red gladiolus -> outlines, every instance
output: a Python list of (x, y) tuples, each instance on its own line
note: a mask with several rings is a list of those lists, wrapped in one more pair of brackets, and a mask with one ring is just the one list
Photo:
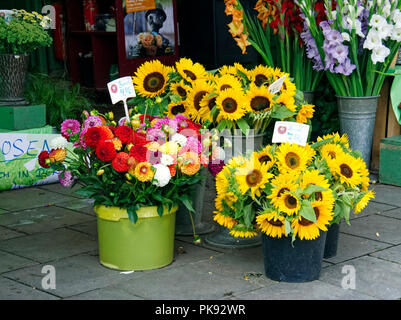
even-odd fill
[(119, 152), (114, 158), (112, 162), (112, 165), (114, 169), (118, 172), (124, 172), (128, 171), (129, 167), (128, 161), (129, 157), (129, 155), (128, 154), (124, 152)]
[(116, 152), (114, 145), (111, 141), (101, 141), (97, 146), (96, 150), (96, 154), (98, 158), (102, 161), (112, 161), (115, 157), (117, 153)]
[(116, 128), (115, 128), (114, 132), (117, 137), (118, 137), (120, 141), (125, 144), (129, 144), (133, 142), (133, 130), (129, 127), (124, 125)]

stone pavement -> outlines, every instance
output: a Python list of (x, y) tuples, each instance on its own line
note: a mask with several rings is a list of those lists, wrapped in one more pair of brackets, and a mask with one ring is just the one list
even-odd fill
[[(378, 184), (374, 185), (377, 194), (375, 200), (361, 213), (352, 217), (351, 226), (342, 223), (337, 256), (324, 261), (320, 279), (309, 283), (280, 283), (269, 280), (264, 274), (261, 247), (246, 249), (222, 249), (204, 245), (193, 245), (191, 237), (176, 237), (175, 258), (173, 264), (160, 269), (126, 274), (105, 268), (98, 263), (96, 224), (91, 202), (56, 184), (0, 193), (0, 299), (38, 299), (42, 300), (61, 299), (131, 299), (135, 300), (148, 299), (156, 300), (231, 299), (257, 300), (278, 299), (336, 299), (341, 300), (364, 299), (401, 299), (401, 188)], [(56, 289), (42, 289), (42, 280), (45, 275), (41, 269), (47, 265), (54, 266), (56, 271)], [(356, 277), (355, 289), (343, 289), (341, 284), (344, 277), (344, 266), (354, 266)]]

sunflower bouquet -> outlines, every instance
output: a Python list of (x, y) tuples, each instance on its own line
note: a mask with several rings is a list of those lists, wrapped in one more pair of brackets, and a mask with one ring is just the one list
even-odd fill
[[(145, 62), (137, 71), (133, 79), (138, 96), (135, 100), (131, 101), (139, 111), (151, 114), (166, 115), (171, 118), (179, 114), (189, 117), (193, 121), (209, 128), (217, 128), (220, 132), (226, 129), (232, 131), (239, 130), (246, 136), (251, 128), (255, 134), (266, 132), (273, 119), (302, 122), (309, 124), (314, 112), (314, 106), (306, 103), (303, 98), (303, 94), (296, 89), (288, 74), (276, 69), (260, 65), (250, 70), (238, 63), (233, 66), (224, 66), (209, 73), (200, 63), (193, 63), (190, 59), (182, 58), (172, 67), (165, 66), (159, 61)], [(284, 79), (281, 89), (272, 94), (269, 87), (280, 78)]]
[(286, 143), (279, 145), (269, 145), (259, 151), (243, 156), (234, 157), (216, 177), (217, 197), (215, 201), (217, 210), (213, 219), (218, 223), (230, 229), (230, 234), (236, 237), (252, 237), (261, 232), (273, 238), (291, 237), (294, 242), (297, 237), (302, 240), (313, 240), (320, 236), (320, 231), (327, 231), (327, 227), (332, 223), (337, 223), (344, 217), (349, 224), (349, 214), (353, 208), (355, 214), (361, 211), (374, 196), (373, 191), (369, 190), (369, 174), (365, 164), (358, 153), (349, 150), (347, 137), (333, 134), (318, 139), (315, 143), (304, 146)]
[[(113, 119), (113, 113), (101, 114), (95, 111), (90, 114), (86, 113), (81, 124), (78, 120), (71, 119), (65, 120), (60, 127), (62, 135), (53, 142), (51, 152), (43, 151), (39, 156), (39, 164), (46, 169), (50, 167), (55, 171), (60, 171), (59, 180), (63, 186), (70, 187), (77, 181), (82, 186), (76, 193), (95, 200), (95, 205), (113, 206), (127, 209), (130, 220), (136, 222), (138, 218), (136, 212), (143, 206), (157, 206), (159, 215), (163, 215), (163, 207), (170, 209), (180, 202), (190, 211), (193, 211), (191, 199), (191, 193), (194, 185), (202, 179), (200, 173), (203, 167), (207, 165), (207, 159), (202, 155), (200, 126), (184, 116), (180, 115), (172, 119), (141, 115), (137, 116), (138, 121), (122, 121), (117, 124)], [(73, 153), (67, 150), (68, 141), (73, 144)]]

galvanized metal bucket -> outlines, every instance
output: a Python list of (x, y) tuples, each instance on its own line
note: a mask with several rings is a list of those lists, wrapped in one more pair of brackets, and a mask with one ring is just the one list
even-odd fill
[(340, 123), (340, 133), (342, 134), (346, 133), (349, 138), (349, 143), (351, 149), (360, 151), (367, 166), (369, 169), (371, 154), (372, 144), (378, 100), (379, 96), (361, 97), (343, 97), (337, 96), (337, 100)]
[(16, 105), (24, 105), (28, 104), (24, 97), (25, 93), (26, 79), (26, 75), (28, 67), (29, 59), (29, 55), (0, 54), (0, 106), (3, 105), (11, 106)]

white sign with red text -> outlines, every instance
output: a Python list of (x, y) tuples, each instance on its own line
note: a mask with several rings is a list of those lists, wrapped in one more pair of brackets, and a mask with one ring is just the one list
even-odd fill
[(283, 143), (287, 142), (291, 144), (294, 143), (302, 146), (306, 146), (308, 138), (310, 126), (302, 123), (285, 121), (276, 121), (274, 130), (273, 134), (272, 143)]

